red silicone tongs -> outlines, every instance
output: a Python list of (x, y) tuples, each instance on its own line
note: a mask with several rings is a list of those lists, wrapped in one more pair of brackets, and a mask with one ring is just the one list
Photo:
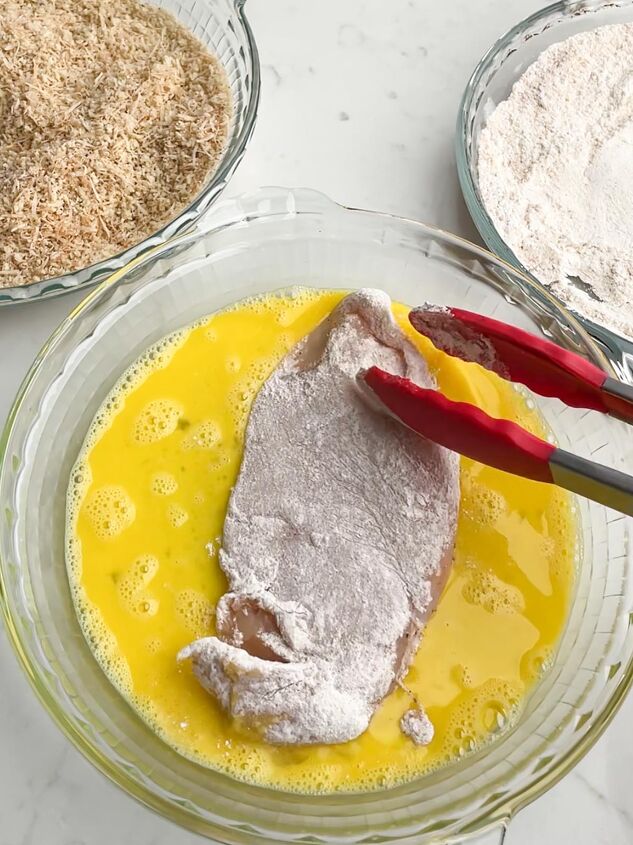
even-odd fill
[[(414, 431), (443, 446), (487, 465), (521, 476), (557, 485), (627, 514), (633, 516), (633, 477), (565, 451), (531, 434), (516, 423), (493, 418), (472, 404), (450, 401), (438, 391), (421, 388), (409, 380), (373, 367), (359, 374), (359, 379), (394, 416)], [(619, 382), (583, 358), (551, 342), (499, 321), (460, 309), (426, 307), (412, 310), (409, 319), (414, 328), (429, 338), (438, 349), (466, 361), (477, 363), (508, 380), (521, 383), (540, 395), (557, 398), (570, 406), (595, 410), (633, 424), (633, 388)]]

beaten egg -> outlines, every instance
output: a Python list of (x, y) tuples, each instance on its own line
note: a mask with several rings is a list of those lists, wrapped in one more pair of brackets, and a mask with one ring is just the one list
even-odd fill
[[(571, 497), (559, 489), (509, 475), (461, 458), (461, 502), (453, 570), (403, 684), (382, 701), (364, 735), (344, 744), (289, 747), (273, 746), (241, 731), (194, 678), (189, 665), (176, 663), (176, 653), (193, 639), (214, 633), (214, 604), (226, 590), (226, 580), (218, 562), (226, 506), (239, 469), (249, 409), (258, 389), (285, 353), (329, 314), (345, 293), (299, 288), (247, 300), (171, 335), (150, 349), (123, 375), (96, 416), (72, 474), (68, 495), (67, 566), (76, 608), (84, 632), (99, 664), (129, 703), (163, 740), (192, 760), (242, 780), (279, 789), (309, 793), (372, 790), (408, 781), (440, 766), (448, 765), (490, 742), (513, 722), (530, 690), (546, 669), (564, 626), (572, 592), (577, 534)], [(511, 419), (541, 437), (547, 434), (542, 420), (522, 392), (479, 367), (445, 356), (409, 326), (406, 306), (394, 304), (394, 317), (426, 358), (442, 392), (452, 399), (474, 403), (494, 416)], [(399, 721), (414, 696), (419, 697), (436, 729), (430, 745), (419, 748), (400, 732)]]

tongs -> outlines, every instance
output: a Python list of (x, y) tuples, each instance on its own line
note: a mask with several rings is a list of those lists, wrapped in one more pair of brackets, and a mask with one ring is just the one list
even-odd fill
[[(532, 434), (513, 422), (493, 418), (475, 405), (450, 400), (436, 390), (421, 388), (408, 379), (389, 374), (376, 366), (359, 373), (359, 379), (394, 417), (417, 433), (443, 446), (482, 463), (519, 476), (557, 485), (633, 517), (633, 477), (563, 450)], [(569, 406), (601, 412), (633, 424), (633, 388), (623, 384), (580, 356), (549, 341), (499, 321), (461, 309), (426, 306), (412, 310), (409, 315), (412, 326), (443, 352), (480, 365), (509, 381), (521, 383), (537, 394), (557, 398)]]

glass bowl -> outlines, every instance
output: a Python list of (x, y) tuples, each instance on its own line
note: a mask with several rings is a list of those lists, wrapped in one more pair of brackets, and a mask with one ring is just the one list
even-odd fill
[[(143, 350), (167, 333), (246, 296), (299, 284), (344, 289), (375, 285), (405, 303), (458, 304), (549, 337), (609, 369), (608, 362), (573, 317), (541, 289), (483, 249), (435, 229), (397, 217), (343, 208), (314, 191), (269, 189), (218, 204), (196, 232), (178, 238), (135, 260), (93, 291), (60, 326), (38, 356), (18, 394), (0, 444), (1, 465), (0, 602), (15, 651), (40, 700), (65, 734), (96, 767), (137, 799), (177, 823), (223, 843), (416, 843), (458, 842), (493, 828), (498, 836), (514, 812), (544, 791), (574, 765), (600, 735), (630, 687), (633, 675), (633, 595), (627, 519), (585, 500), (577, 501), (582, 532), (575, 595), (568, 623), (552, 666), (529, 697), (518, 723), (488, 748), (414, 782), (381, 792), (317, 797), (283, 793), (238, 782), (186, 760), (157, 738), (109, 683), (86, 644), (74, 612), (64, 562), (65, 494), (70, 471), (94, 414), (118, 377)], [(565, 407), (555, 400), (538, 399), (538, 406), (562, 447), (611, 465), (631, 469), (625, 425), (609, 418)]]
[[(606, 24), (629, 23), (633, 21), (633, 0), (564, 0), (547, 7), (526, 18), (498, 39), (480, 61), (467, 84), (459, 109), (455, 141), (458, 176), (468, 210), (482, 238), (491, 250), (535, 281), (537, 281), (522, 264), (498, 232), (486, 210), (479, 189), (477, 167), (479, 138), (482, 129), (497, 105), (508, 97), (515, 82), (547, 47), (582, 31), (590, 30)], [(633, 382), (633, 342), (612, 331), (577, 315), (577, 318), (600, 345), (622, 379)]]
[(244, 0), (142, 0), (168, 10), (219, 58), (225, 70), (232, 97), (233, 110), (225, 150), (217, 167), (199, 193), (179, 215), (150, 236), (120, 253), (75, 271), (22, 286), (0, 287), (0, 306), (48, 298), (91, 285), (105, 278), (138, 256), (165, 242), (175, 235), (191, 229), (195, 222), (220, 195), (241, 160), (254, 128), (260, 93), (260, 71), (258, 54), (252, 32), (243, 11)]

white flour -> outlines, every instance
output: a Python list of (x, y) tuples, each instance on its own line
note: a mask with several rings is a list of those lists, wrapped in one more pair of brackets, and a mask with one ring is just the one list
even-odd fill
[(504, 378), (509, 378), (506, 366), (499, 359), (493, 344), (490, 340), (454, 316), (449, 308), (427, 303), (410, 311), (409, 319), (414, 328), (423, 335), (429, 338), (436, 348), (451, 356), (467, 362), (474, 362)]
[(417, 745), (427, 745), (432, 741), (434, 734), (434, 728), (428, 717), (423, 709), (419, 708), (406, 711), (401, 718), (400, 725), (402, 732), (410, 738)]
[(547, 48), (516, 83), (509, 98), (497, 107), (482, 132), (479, 145), (479, 185), (484, 204), (499, 233), (525, 267), (579, 314), (633, 338), (633, 24), (618, 24), (582, 33)]
[[(413, 433), (366, 403), (356, 384), (357, 370), (377, 365), (429, 388), (435, 386), (423, 359), (392, 319), (389, 296), (378, 291), (361, 291), (345, 298), (332, 315), (282, 361), (260, 390), (250, 414), (241, 470), (229, 504), (220, 559), (231, 589), (218, 603), (216, 619), (217, 636), (196, 641), (181, 652), (180, 659), (192, 658), (195, 675), (230, 714), (275, 743), (344, 742), (364, 732), (377, 705), (405, 673), (425, 623), (439, 596), (451, 565), (459, 496), (458, 456)], [(429, 742), (433, 734), (430, 724), (419, 706), (401, 725), (416, 743)]]

